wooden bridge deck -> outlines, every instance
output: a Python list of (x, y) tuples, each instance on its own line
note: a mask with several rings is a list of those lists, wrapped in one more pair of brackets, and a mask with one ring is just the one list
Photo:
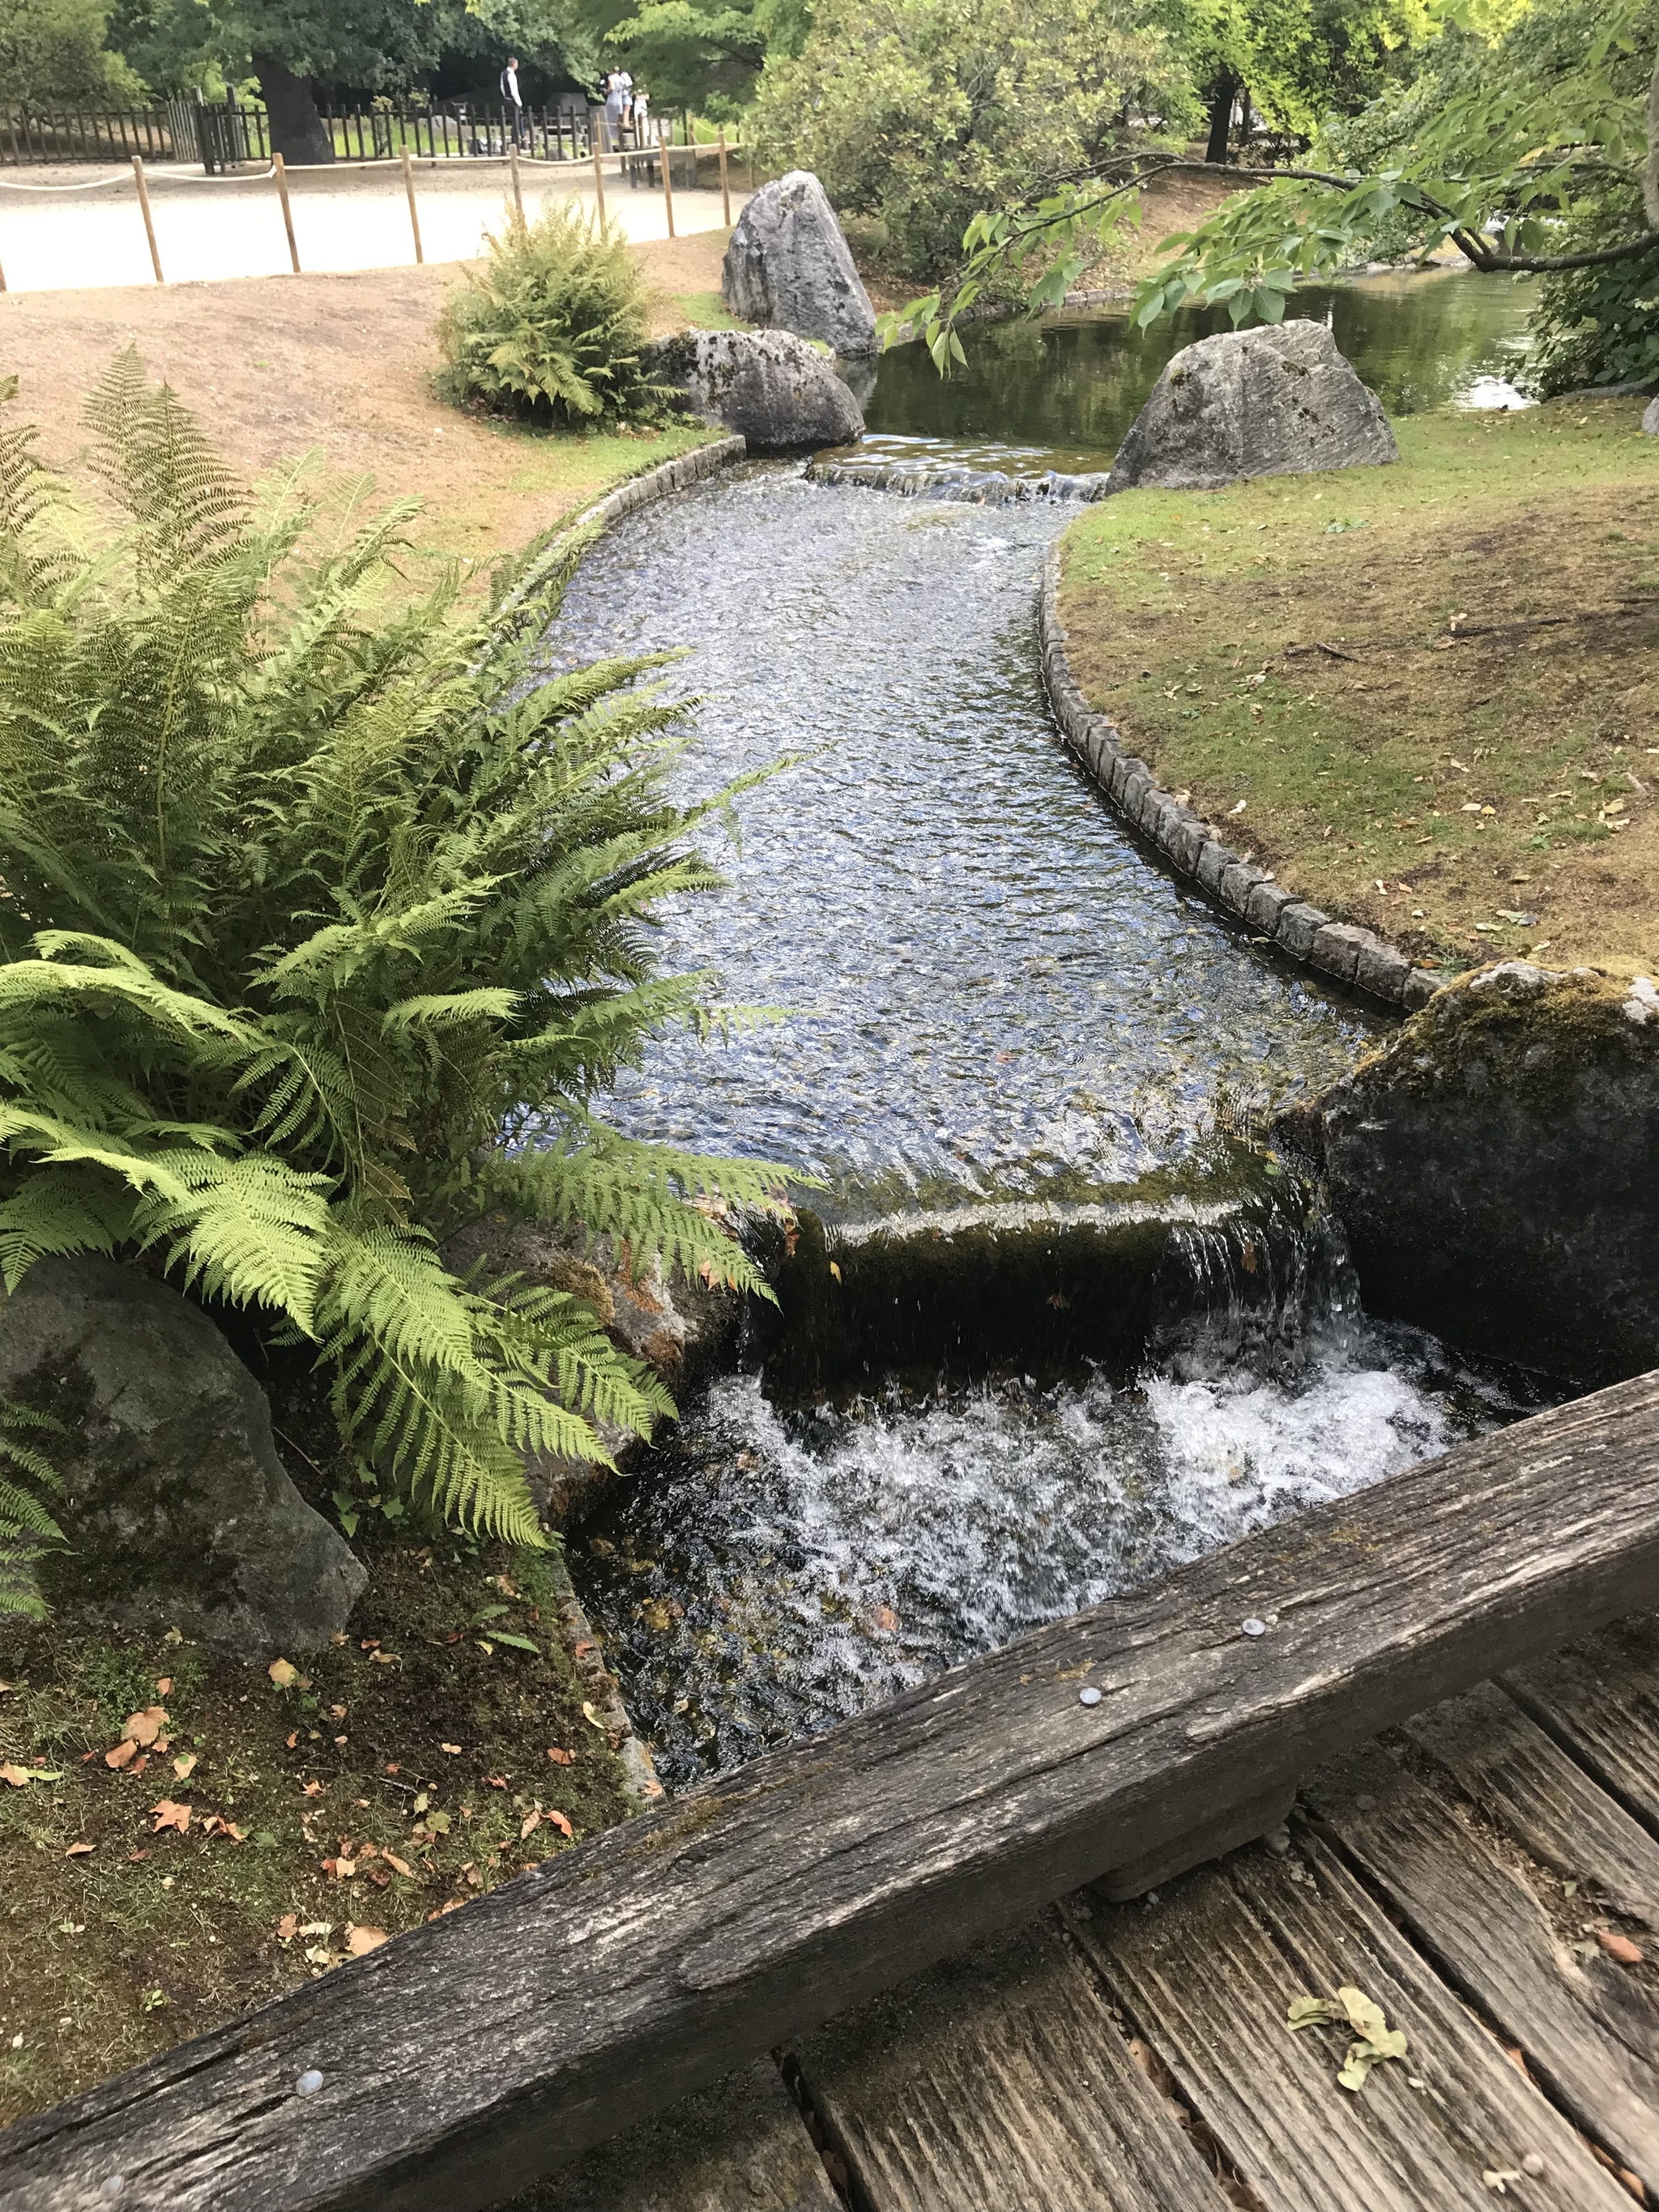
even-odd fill
[[(1644, 1614), (1431, 1710), (1312, 1774), (1285, 1830), (1127, 1905), (1083, 1888), (1039, 1916), (854, 2010), (589, 2154), (580, 2166), (514, 2201), (514, 2212), (1433, 2212), (1512, 2202), (1564, 2212), (1619, 2212), (1659, 2197), (1659, 1620)], [(1336, 2084), (1346, 2032), (1287, 2028), (1291, 1998), (1360, 1987), (1408, 2038), (1405, 2058), (1377, 2066), (1358, 2094)]]

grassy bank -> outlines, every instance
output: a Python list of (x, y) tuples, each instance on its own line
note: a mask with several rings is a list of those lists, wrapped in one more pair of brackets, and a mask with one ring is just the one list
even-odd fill
[(271, 1676), (262, 1658), (219, 1654), (173, 1635), (96, 1637), (63, 1623), (0, 1629), (0, 2121), (7, 2124), (319, 1974), (352, 1953), (452, 1908), (625, 1814), (621, 1767), (558, 1626), (559, 1589), (544, 1556), (370, 1536), (371, 1586), (344, 1638)]
[(1066, 535), (1061, 605), (1077, 681), (1163, 778), (1291, 889), (1340, 917), (1370, 925), (1419, 958), (1460, 968), (1497, 953), (1540, 953), (1552, 966), (1588, 963), (1622, 973), (1659, 966), (1659, 441), (1639, 435), (1640, 400), (1564, 401), (1514, 415), (1447, 414), (1399, 422), (1400, 463), (1385, 469), (1261, 481), (1210, 494), (1134, 492), (1090, 509)]

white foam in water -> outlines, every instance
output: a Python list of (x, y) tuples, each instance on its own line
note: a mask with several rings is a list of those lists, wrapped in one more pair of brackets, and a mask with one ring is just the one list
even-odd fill
[(1181, 1377), (1154, 1374), (1133, 1389), (1002, 1387), (786, 1416), (767, 1400), (753, 1376), (726, 1377), (643, 1480), (622, 1490), (583, 1568), (584, 1589), (623, 1674), (630, 1711), (653, 1741), (668, 1781), (682, 1782), (859, 1710), (1048, 1621), (1124, 1591), (1283, 1516), (1360, 1488), (1448, 1447), (1491, 1419), (1467, 1376), (1453, 1379), (1431, 1340), (1359, 1323), (1303, 1344), (1294, 1369), (1279, 1376), (1236, 1366), (1204, 1375), (1202, 1339), (1182, 1356)]

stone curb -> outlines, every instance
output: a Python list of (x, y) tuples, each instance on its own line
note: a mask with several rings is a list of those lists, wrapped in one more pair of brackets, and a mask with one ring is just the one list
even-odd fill
[(1066, 738), (1119, 815), (1227, 915), (1272, 942), (1291, 958), (1395, 1010), (1412, 1013), (1428, 1001), (1446, 978), (1412, 964), (1404, 955), (1368, 930), (1337, 921), (1272, 883), (1267, 873), (1221, 842), (1216, 830), (1160, 787), (1150, 766), (1126, 750), (1112, 717), (1092, 712), (1071, 673), (1058, 606), (1061, 550), (1056, 542), (1045, 562), (1039, 609), (1039, 644), (1044, 684), (1054, 714)]
[(582, 1684), (605, 1722), (623, 1771), (625, 1793), (636, 1808), (644, 1809), (662, 1801), (666, 1793), (655, 1771), (648, 1747), (637, 1734), (624, 1706), (617, 1683), (605, 1665), (599, 1641), (571, 1582), (562, 1550), (556, 1550), (550, 1557), (550, 1575), (556, 1589), (560, 1631)]

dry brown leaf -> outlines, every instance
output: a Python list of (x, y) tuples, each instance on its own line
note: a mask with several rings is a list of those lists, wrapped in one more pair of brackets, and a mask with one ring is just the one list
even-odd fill
[(520, 1840), (527, 1839), (538, 1826), (543, 1817), (539, 1811), (532, 1810), (525, 1816), (520, 1826)]
[(68, 1846), (64, 1856), (69, 1858), (88, 1856), (94, 1853), (95, 1847), (93, 1844), (87, 1842), (77, 1842)]
[(386, 1931), (372, 1927), (358, 1925), (348, 1928), (347, 1944), (349, 1954), (354, 1957), (362, 1956), (385, 1944), (389, 1939)]
[(161, 1706), (152, 1706), (129, 1716), (123, 1726), (121, 1736), (142, 1748), (147, 1748), (155, 1744), (162, 1729), (168, 1722), (168, 1715)]
[(574, 1829), (567, 1816), (562, 1811), (553, 1810), (548, 1812), (544, 1816), (548, 1821), (557, 1828), (568, 1838), (574, 1838)]
[(1596, 1933), (1597, 1939), (1604, 1951), (1611, 1957), (1623, 1965), (1636, 1966), (1644, 1963), (1644, 1954), (1638, 1946), (1624, 1935), (1613, 1930), (1598, 1929)]
[(593, 1705), (588, 1701), (584, 1701), (581, 1709), (584, 1717), (593, 1728), (602, 1733), (606, 1731), (606, 1723), (597, 1712)]
[(387, 1850), (380, 1854), (385, 1863), (406, 1879), (415, 1879), (414, 1871), (406, 1861)]
[(271, 1662), (267, 1669), (269, 1679), (279, 1688), (288, 1688), (295, 1686), (299, 1679), (298, 1669), (284, 1657)]
[(111, 1769), (123, 1769), (134, 1759), (137, 1748), (136, 1742), (131, 1739), (125, 1739), (104, 1754), (105, 1763)]
[(439, 1747), (442, 1753), (450, 1755), (461, 1755), (462, 1747), (458, 1744), (441, 1741)]
[(198, 1764), (198, 1754), (191, 1753), (179, 1755), (173, 1762), (173, 1768), (176, 1778), (182, 1781), (189, 1778)]
[(191, 1805), (164, 1797), (149, 1809), (155, 1817), (154, 1833), (173, 1829), (182, 1835), (188, 1831), (191, 1817)]
[(547, 1751), (547, 1756), (550, 1761), (558, 1765), (568, 1766), (574, 1764), (574, 1754), (568, 1750), (550, 1747)]
[(309, 1797), (316, 1797), (324, 1794), (325, 1786), (320, 1781), (313, 1780), (305, 1784), (302, 1787), (302, 1793)]
[(168, 1675), (156, 1679), (155, 1688), (159, 1697), (165, 1698), (170, 1694), (173, 1687), (173, 1679)]
[(299, 1934), (299, 1924), (296, 1914), (290, 1912), (281, 1917), (277, 1923), (277, 1933), (279, 1939), (286, 1942), (294, 1939)]

